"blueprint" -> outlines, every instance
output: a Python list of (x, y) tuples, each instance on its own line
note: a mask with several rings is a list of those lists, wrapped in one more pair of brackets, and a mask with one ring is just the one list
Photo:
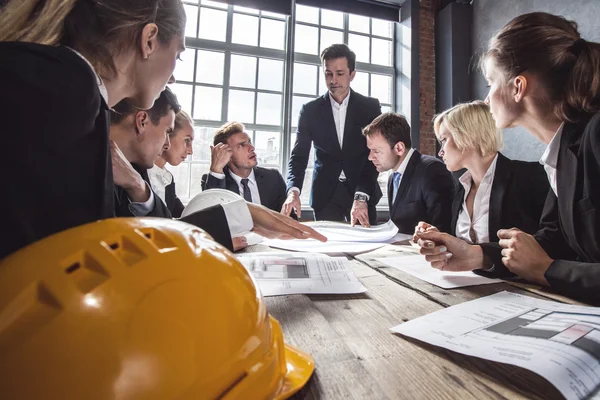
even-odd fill
[(550, 382), (568, 399), (584, 399), (595, 393), (600, 385), (600, 308), (568, 305), (507, 292), (502, 292), (447, 308), (396, 326), (391, 331), (464, 354), (494, 361), (515, 365), (535, 372)]
[(255, 253), (244, 253), (236, 256), (239, 260), (254, 277), (263, 296), (271, 296), (293, 294), (343, 294), (362, 293), (367, 290), (356, 277), (349, 261), (344, 257), (330, 257), (322, 254), (308, 253), (296, 253), (259, 252)]

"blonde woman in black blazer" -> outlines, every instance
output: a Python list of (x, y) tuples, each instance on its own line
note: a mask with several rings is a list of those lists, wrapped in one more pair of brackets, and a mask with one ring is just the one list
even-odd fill
[[(526, 232), (532, 233), (537, 232), (540, 218), (549, 186), (543, 167), (539, 163), (510, 160), (498, 151), (502, 146), (501, 132), (496, 127), (488, 106), (482, 100), (457, 105), (437, 115), (434, 121), (434, 131), (441, 145), (439, 155), (444, 161), (448, 169), (453, 172), (465, 169), (458, 179), (452, 206), (450, 234), (471, 244), (498, 242), (497, 231), (506, 226), (516, 227)], [(415, 229), (432, 231), (434, 227), (422, 221)]]

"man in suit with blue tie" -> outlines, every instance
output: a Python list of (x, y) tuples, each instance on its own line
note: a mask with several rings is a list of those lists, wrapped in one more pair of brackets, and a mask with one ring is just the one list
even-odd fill
[(279, 213), (286, 198), (286, 189), (283, 177), (277, 170), (259, 167), (254, 147), (249, 136), (245, 131), (244, 125), (238, 122), (231, 122), (224, 125), (215, 133), (213, 145), (211, 148), (211, 158), (210, 173), (202, 176), (201, 181), (202, 190), (217, 188), (226, 189), (239, 194), (248, 202), (260, 204)]
[(296, 140), (289, 162), (287, 184), (288, 195), (281, 212), (288, 215), (294, 210), (301, 217), (301, 207), (300, 196), (311, 148), (315, 148), (315, 157), (310, 202), (316, 220), (347, 221), (354, 225), (357, 221), (364, 226), (376, 223), (376, 206), (382, 195), (377, 182), (378, 173), (368, 159), (368, 150), (365, 139), (361, 133), (362, 129), (381, 113), (379, 100), (363, 96), (351, 90), (350, 84), (355, 75), (356, 55), (345, 44), (335, 44), (323, 50), (321, 57), (324, 75), (328, 90), (325, 95), (305, 104), (300, 112)]
[(363, 131), (370, 152), (369, 159), (379, 172), (392, 171), (388, 180), (388, 201), (390, 209), (390, 217), (399, 229), (400, 233), (412, 234), (419, 221), (425, 221), (435, 226), (443, 232), (448, 232), (450, 228), (451, 216), (451, 208), (454, 190), (454, 182), (451, 174), (440, 160), (434, 157), (420, 154), (417, 150), (411, 148), (410, 126), (403, 116), (393, 113), (385, 113), (376, 118)]

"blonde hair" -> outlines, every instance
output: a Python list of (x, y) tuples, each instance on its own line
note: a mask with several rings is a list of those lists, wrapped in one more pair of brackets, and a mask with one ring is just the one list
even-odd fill
[(155, 23), (158, 27), (158, 38), (161, 43), (168, 43), (175, 35), (184, 37), (186, 16), (181, 0), (10, 0), (0, 11), (0, 41), (10, 41), (29, 42), (55, 46), (62, 45), (71, 47), (84, 55), (91, 63), (102, 78), (109, 78), (117, 74), (114, 57), (123, 51), (135, 47), (143, 29), (148, 23)]
[(190, 115), (186, 112), (184, 110), (180, 110), (176, 115), (174, 124), (174, 128), (173, 131), (171, 135), (174, 136), (182, 129), (186, 121), (187, 122), (193, 127), (194, 127), (194, 122)]
[(245, 132), (245, 127), (241, 122), (232, 121), (234, 122), (229, 122), (221, 126), (217, 131), (214, 136), (213, 144), (216, 145), (220, 143), (226, 144), (228, 139), (235, 134)]
[(434, 117), (434, 128), (436, 136), (438, 136), (443, 122), (452, 135), (453, 140), (459, 150), (464, 151), (467, 149), (476, 149), (483, 157), (497, 152), (503, 147), (502, 135), (501, 131), (497, 128), (488, 105), (483, 102), (478, 100), (472, 102), (459, 104), (439, 114)]

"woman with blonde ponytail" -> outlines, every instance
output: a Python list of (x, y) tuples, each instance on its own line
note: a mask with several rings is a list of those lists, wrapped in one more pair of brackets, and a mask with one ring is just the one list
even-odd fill
[(448, 235), (432, 232), (418, 235), (422, 253), (433, 266), (440, 269), (457, 271), (474, 270), (495, 275), (511, 273), (569, 295), (591, 301), (600, 301), (600, 43), (589, 42), (581, 38), (575, 22), (548, 13), (530, 13), (514, 18), (491, 39), (481, 64), (490, 88), (486, 99), (498, 128), (521, 127), (546, 144), (547, 148), (540, 161), (544, 166), (551, 186), (537, 234), (529, 235), (509, 225), (498, 231), (499, 244), (468, 245)]
[[(0, 259), (31, 242), (65, 229), (114, 215), (113, 187), (119, 175), (115, 174), (114, 183), (108, 132), (108, 110), (126, 97), (134, 107), (148, 110), (167, 83), (174, 80), (172, 76), (177, 57), (184, 48), (185, 14), (181, 0), (11, 0), (0, 9), (0, 128), (5, 153), (0, 162), (5, 191), (0, 197), (0, 209), (4, 210), (0, 223)], [(151, 194), (147, 186), (138, 186), (139, 202), (148, 199)]]

